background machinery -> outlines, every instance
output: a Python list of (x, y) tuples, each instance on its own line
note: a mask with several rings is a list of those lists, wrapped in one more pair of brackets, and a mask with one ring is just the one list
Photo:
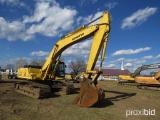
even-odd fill
[[(76, 44), (81, 41), (91, 37), (93, 37), (93, 39), (87, 64), (86, 71), (82, 73), (83, 79), (81, 83), (79, 95), (75, 98), (74, 104), (87, 107), (94, 105), (97, 101), (104, 98), (104, 94), (103, 90), (99, 87), (97, 80), (97, 79), (102, 72), (101, 68), (102, 66), (102, 62), (103, 62), (106, 49), (106, 47), (110, 30), (110, 16), (108, 12), (104, 12), (103, 15), (86, 25), (85, 25), (70, 33), (69, 33), (59, 40), (54, 46), (43, 66), (34, 66), (28, 65), (18, 69), (17, 74), (18, 78), (30, 80), (30, 81), (21, 82), (15, 84), (15, 90), (23, 94), (37, 98), (47, 97), (51, 92), (52, 88), (59, 86), (63, 86), (62, 89), (66, 94), (71, 93), (74, 88), (73, 85), (62, 82), (60, 80), (64, 79), (65, 75), (65, 65), (63, 61), (60, 61), (60, 59), (62, 52), (72, 45)], [(100, 67), (98, 71), (94, 71), (94, 68), (97, 60), (100, 53), (101, 50), (101, 62)], [(90, 24), (94, 22), (99, 19), (100, 19), (99, 23), (95, 25)]]
[(131, 74), (133, 75), (131, 76), (135, 78), (135, 82), (139, 84), (137, 87), (139, 88), (146, 87), (144, 88), (151, 87), (160, 87), (160, 71), (156, 72), (151, 72), (150, 75), (140, 75), (140, 72), (143, 70), (152, 69), (156, 69), (160, 68), (160, 63), (154, 63), (156, 64), (144, 65), (141, 67), (137, 69), (137, 73)]
[(130, 76), (132, 75), (119, 75), (118, 78), (118, 84), (122, 84), (129, 83), (130, 84), (131, 82), (131, 84), (135, 83), (135, 81), (133, 77)]
[[(136, 77), (140, 77), (140, 75), (141, 71), (149, 69), (155, 69), (160, 68), (160, 63), (154, 63), (156, 64), (144, 65), (143, 65), (137, 68), (134, 72), (129, 75), (119, 75), (118, 82), (118, 84), (128, 83), (139, 83), (139, 79), (137, 82), (135, 80)], [(143, 76), (146, 78), (147, 78), (147, 76)], [(153, 78), (153, 75), (152, 76)]]

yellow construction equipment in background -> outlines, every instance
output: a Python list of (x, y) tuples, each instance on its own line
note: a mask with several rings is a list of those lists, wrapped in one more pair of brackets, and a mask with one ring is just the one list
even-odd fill
[(134, 78), (129, 75), (119, 75), (118, 78), (118, 84), (132, 83), (136, 83), (135, 82)]
[[(143, 88), (143, 86), (146, 90), (147, 87), (155, 87), (159, 88), (160, 86), (160, 71), (156, 72), (151, 72), (150, 75), (142, 75), (138, 74), (140, 75), (135, 75), (134, 79), (135, 77), (135, 82), (138, 83), (137, 87), (139, 88)], [(160, 63), (156, 63), (154, 64), (146, 65), (145, 64), (141, 70), (142, 72), (142, 70), (153, 69), (159, 69), (160, 67)]]
[(137, 87), (140, 88), (142, 88), (142, 86), (160, 86), (160, 72), (158, 72), (153, 75), (140, 75), (141, 71), (147, 70), (150, 69), (156, 69), (160, 68), (160, 63), (153, 63), (155, 64), (143, 65), (137, 68), (134, 72), (134, 73), (129, 74), (131, 75), (119, 75), (118, 82), (118, 84), (129, 83), (138, 83)]

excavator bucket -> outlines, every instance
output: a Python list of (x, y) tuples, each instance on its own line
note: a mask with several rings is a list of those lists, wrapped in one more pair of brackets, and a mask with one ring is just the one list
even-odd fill
[(92, 106), (96, 103), (99, 102), (97, 101), (104, 98), (104, 93), (102, 89), (97, 88), (93, 86), (89, 83), (86, 81), (82, 81), (81, 84), (79, 95), (77, 96), (73, 104), (78, 105), (84, 107), (88, 107)]

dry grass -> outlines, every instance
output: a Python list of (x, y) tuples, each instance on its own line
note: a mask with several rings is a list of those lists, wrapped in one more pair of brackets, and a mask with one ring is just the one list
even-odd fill
[[(0, 120), (55, 120), (53, 119), (62, 120), (122, 120), (126, 119), (126, 110), (134, 110), (151, 109), (155, 109), (156, 113), (156, 116), (147, 116), (141, 115), (133, 116), (128, 116), (127, 119), (132, 120), (149, 120), (151, 119), (156, 120), (160, 120), (160, 91), (150, 90), (145, 90), (137, 89), (136, 86), (123, 85), (119, 85), (114, 81), (101, 81), (99, 82), (102, 88), (105, 90), (106, 98), (102, 101), (94, 106), (89, 108), (74, 106), (72, 103), (77, 95), (78, 94), (66, 95), (62, 95), (55, 93), (52, 98), (45, 99), (39, 100), (31, 98), (27, 96), (22, 95), (14, 91), (13, 86), (14, 80), (8, 80), (4, 76), (0, 82)], [(75, 87), (79, 89), (79, 84), (75, 83)]]

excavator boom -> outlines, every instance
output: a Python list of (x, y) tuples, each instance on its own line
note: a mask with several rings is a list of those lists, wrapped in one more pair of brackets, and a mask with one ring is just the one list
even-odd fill
[[(50, 68), (51, 66), (57, 59), (62, 53), (65, 50), (69, 47), (83, 40), (92, 36), (93, 34), (98, 28), (97, 26), (92, 26), (87, 28), (86, 26), (83, 26), (79, 29), (78, 29), (73, 32), (68, 34), (56, 43), (51, 52), (48, 58), (42, 68), (42, 79), (45, 80), (48, 75), (50, 75)], [(52, 78), (53, 77), (54, 77), (54, 71), (55, 72), (54, 70), (52, 74), (53, 76), (49, 76)]]

